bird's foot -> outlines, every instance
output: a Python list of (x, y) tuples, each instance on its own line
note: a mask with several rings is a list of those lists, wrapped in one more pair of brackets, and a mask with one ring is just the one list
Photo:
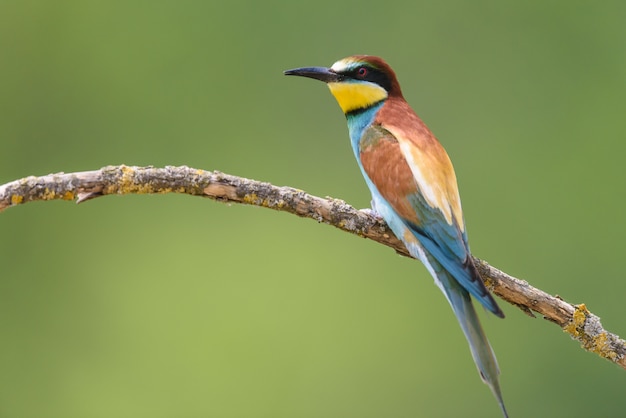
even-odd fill
[(365, 213), (370, 216), (375, 218), (376, 220), (380, 222), (384, 222), (384, 219), (381, 214), (376, 211), (375, 209), (369, 208), (363, 208), (365, 209), (360, 209), (361, 212)]

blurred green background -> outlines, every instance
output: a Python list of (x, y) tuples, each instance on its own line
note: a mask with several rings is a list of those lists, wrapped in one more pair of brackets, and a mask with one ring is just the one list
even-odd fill
[[(284, 68), (328, 64), (353, 53), (369, 53), (384, 56), (398, 73), (406, 97), (446, 147), (456, 166), (473, 253), (502, 269), (573, 303), (585, 302), (609, 330), (626, 337), (624, 264), (626, 153), (626, 3), (622, 1), (474, 1), (406, 2), (10, 1), (0, 1), (0, 184), (30, 175), (97, 169), (108, 164), (151, 165), (188, 165), (296, 187), (317, 195), (341, 198), (357, 207), (369, 206), (369, 195), (351, 154), (343, 115), (322, 83), (282, 76)], [(288, 214), (185, 196), (181, 195), (108, 197), (77, 206), (66, 202), (33, 203), (1, 213), (0, 346), (0, 417), (500, 417), (496, 402), (478, 377), (465, 341), (445, 300), (420, 263), (400, 257), (385, 247)], [(500, 362), (504, 395), (512, 417), (621, 416), (626, 408), (626, 372), (580, 348), (555, 326), (503, 303), (507, 320), (483, 315), (483, 322)]]

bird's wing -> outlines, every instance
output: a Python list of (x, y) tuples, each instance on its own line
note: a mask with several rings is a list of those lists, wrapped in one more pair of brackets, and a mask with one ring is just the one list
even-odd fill
[(422, 140), (410, 140), (401, 129), (393, 132), (378, 124), (371, 124), (365, 131), (360, 142), (360, 158), (363, 169), (382, 197), (386, 200), (412, 233), (417, 237), (423, 247), (469, 292), (491, 311), (500, 316), (503, 314), (482, 281), (473, 263), (467, 242), (456, 179), (452, 165), (444, 149), (432, 135), (418, 138)]

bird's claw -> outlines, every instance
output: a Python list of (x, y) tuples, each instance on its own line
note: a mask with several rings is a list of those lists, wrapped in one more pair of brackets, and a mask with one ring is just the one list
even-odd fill
[(360, 211), (366, 214), (371, 217), (375, 218), (378, 222), (384, 222), (384, 219), (381, 214), (375, 211), (374, 209), (370, 208), (362, 208), (364, 209), (360, 209)]

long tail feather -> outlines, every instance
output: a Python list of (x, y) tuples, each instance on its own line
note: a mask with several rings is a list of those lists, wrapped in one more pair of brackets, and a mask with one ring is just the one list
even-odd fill
[(446, 296), (455, 314), (469, 344), (473, 359), (477, 367), (482, 380), (489, 386), (499, 405), (505, 418), (508, 418), (508, 416), (501, 393), (499, 382), (499, 369), (495, 355), (482, 328), (475, 310), (469, 293), (435, 260), (430, 257), (431, 267), (437, 275), (436, 282)]

